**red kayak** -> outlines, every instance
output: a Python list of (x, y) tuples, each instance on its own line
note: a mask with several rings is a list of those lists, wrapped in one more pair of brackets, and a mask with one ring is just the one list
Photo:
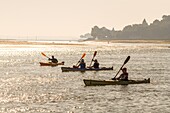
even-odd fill
[(59, 63), (47, 62), (49, 63), (39, 62), (40, 64), (40, 66), (53, 66), (64, 65), (64, 62)]

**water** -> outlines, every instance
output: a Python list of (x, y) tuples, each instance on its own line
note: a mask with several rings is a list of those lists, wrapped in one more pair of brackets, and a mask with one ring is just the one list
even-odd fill
[[(0, 45), (0, 73), (1, 71), (0, 80), (0, 112), (5, 113), (82, 113), (114, 113), (112, 112), (121, 113), (168, 113), (170, 110), (170, 50), (170, 44), (128, 43), (111, 43), (99, 42), (94, 44), (93, 42), (82, 42), (82, 45)], [(55, 67), (43, 67), (39, 66), (39, 61), (47, 62), (47, 58), (41, 55), (42, 51), (48, 56), (55, 55), (59, 61), (65, 61), (65, 66), (71, 66), (76, 64), (84, 52), (86, 55), (85, 60), (88, 66), (95, 50), (97, 52), (96, 57), (100, 63), (100, 66), (110, 67), (114, 66), (114, 71), (87, 72), (83, 73), (79, 72), (61, 72), (61, 66)], [(107, 80), (115, 76), (115, 75), (129, 54), (131, 57), (130, 61), (125, 65), (128, 69), (130, 79), (136, 79), (151, 78), (151, 84), (137, 84), (125, 86), (106, 86), (84, 87), (83, 79), (103, 79)]]

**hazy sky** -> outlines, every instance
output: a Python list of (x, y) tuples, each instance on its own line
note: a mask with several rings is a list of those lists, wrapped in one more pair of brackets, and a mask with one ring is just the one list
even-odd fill
[(163, 15), (170, 15), (170, 0), (0, 0), (0, 36), (4, 35), (13, 36), (59, 36), (73, 37), (77, 38), (81, 35), (86, 33), (91, 32), (91, 28), (96, 25), (100, 27), (105, 27), (109, 29), (115, 28), (115, 30), (121, 30), (125, 26), (131, 24), (137, 23), (141, 23), (144, 18), (150, 23), (157, 19), (161, 20)]

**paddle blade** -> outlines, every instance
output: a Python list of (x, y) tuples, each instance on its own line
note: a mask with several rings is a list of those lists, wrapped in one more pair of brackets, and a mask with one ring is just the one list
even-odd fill
[(47, 57), (42, 51), (41, 53), (42, 55), (46, 57)]
[(119, 73), (120, 71), (127, 62), (129, 61), (130, 57), (129, 55), (124, 62), (124, 63), (119, 70), (115, 76), (112, 80), (117, 78), (116, 77)]
[(81, 58), (81, 59), (85, 57), (86, 53), (84, 53)]
[(129, 61), (130, 57), (129, 55), (124, 62), (124, 65)]
[(86, 53), (84, 53), (81, 58), (77, 63), (76, 66), (77, 66), (79, 62), (80, 64), (81, 59), (83, 59), (85, 57)]
[(95, 51), (93, 57), (89, 66), (90, 68), (92, 63), (92, 62), (97, 53), (97, 51)]
[(93, 57), (94, 59), (95, 55), (96, 57), (97, 51), (95, 51)]

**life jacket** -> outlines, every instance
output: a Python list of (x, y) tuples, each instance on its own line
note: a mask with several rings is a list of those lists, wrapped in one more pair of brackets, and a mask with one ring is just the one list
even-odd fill
[(122, 74), (121, 75), (120, 80), (128, 80), (128, 73), (124, 73)]
[(84, 63), (80, 63), (80, 68), (82, 69), (86, 68), (86, 64)]
[(99, 63), (94, 63), (93, 67), (95, 68), (99, 68)]

